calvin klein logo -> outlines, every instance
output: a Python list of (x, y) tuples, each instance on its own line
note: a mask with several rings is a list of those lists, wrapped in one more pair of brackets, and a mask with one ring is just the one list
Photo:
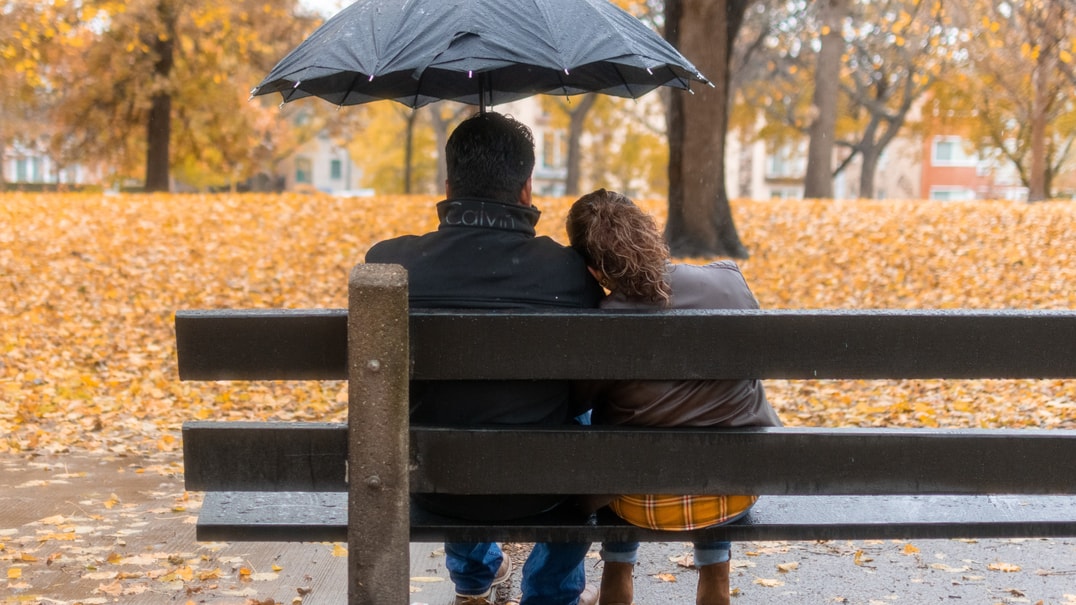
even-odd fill
[(515, 221), (512, 215), (499, 208), (493, 208), (494, 212), (490, 212), (484, 203), (474, 207), (465, 207), (461, 204), (451, 202), (448, 206), (444, 221), (447, 225), (477, 227), (490, 227), (506, 229), (515, 229)]

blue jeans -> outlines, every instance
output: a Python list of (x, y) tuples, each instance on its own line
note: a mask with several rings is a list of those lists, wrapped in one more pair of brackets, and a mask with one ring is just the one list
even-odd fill
[[(520, 605), (576, 605), (585, 585), (584, 559), (590, 547), (590, 543), (537, 543), (534, 547), (523, 568), (521, 587), (522, 597)], [(445, 543), (447, 569), (459, 595), (483, 595), (489, 590), (493, 578), (503, 559), (499, 546), (494, 543)]]
[[(718, 541), (714, 542), (694, 542), (694, 558), (696, 567), (717, 563), (722, 563), (730, 560), (731, 541)], [(639, 542), (604, 542), (602, 545), (601, 558), (604, 562), (636, 563)]]

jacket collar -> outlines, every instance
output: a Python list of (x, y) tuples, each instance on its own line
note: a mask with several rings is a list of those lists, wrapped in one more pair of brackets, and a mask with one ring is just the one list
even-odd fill
[(437, 203), (437, 209), (441, 228), (452, 227), (471, 227), (523, 232), (533, 236), (541, 213), (538, 209), (532, 206), (524, 206), (517, 204), (509, 204), (490, 199), (474, 198), (451, 198)]

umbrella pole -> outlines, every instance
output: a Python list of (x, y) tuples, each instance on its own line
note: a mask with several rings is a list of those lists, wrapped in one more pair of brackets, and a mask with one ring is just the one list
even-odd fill
[(492, 90), (489, 72), (479, 72), (479, 104), (480, 114), (485, 114), (487, 111), (487, 102), (486, 95), (489, 94), (489, 104), (492, 105)]

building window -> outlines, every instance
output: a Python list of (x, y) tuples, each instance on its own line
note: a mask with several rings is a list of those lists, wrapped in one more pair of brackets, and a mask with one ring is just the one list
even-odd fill
[(940, 136), (934, 138), (932, 148), (932, 165), (937, 166), (964, 167), (978, 167), (979, 161), (976, 153), (967, 153), (962, 138), (953, 136)]
[(767, 167), (766, 178), (773, 179), (803, 179), (806, 173), (807, 153), (805, 142), (796, 144), (786, 144), (774, 150), (767, 155)]
[(310, 159), (305, 157), (298, 157), (295, 161), (295, 179), (297, 183), (312, 183), (312, 163)]
[(802, 199), (802, 189), (795, 187), (775, 187), (770, 189), (770, 199), (779, 200), (783, 200)]
[(342, 177), (342, 164), (341, 160), (337, 159), (332, 159), (330, 163), (330, 178), (334, 180), (340, 180)]
[(545, 129), (541, 136), (541, 159), (542, 167), (547, 168), (561, 168), (565, 166), (566, 160), (566, 141), (559, 131), (551, 129)]
[(955, 201), (974, 200), (976, 197), (974, 190), (965, 187), (953, 186), (932, 186), (930, 190), (930, 199), (940, 201)]

